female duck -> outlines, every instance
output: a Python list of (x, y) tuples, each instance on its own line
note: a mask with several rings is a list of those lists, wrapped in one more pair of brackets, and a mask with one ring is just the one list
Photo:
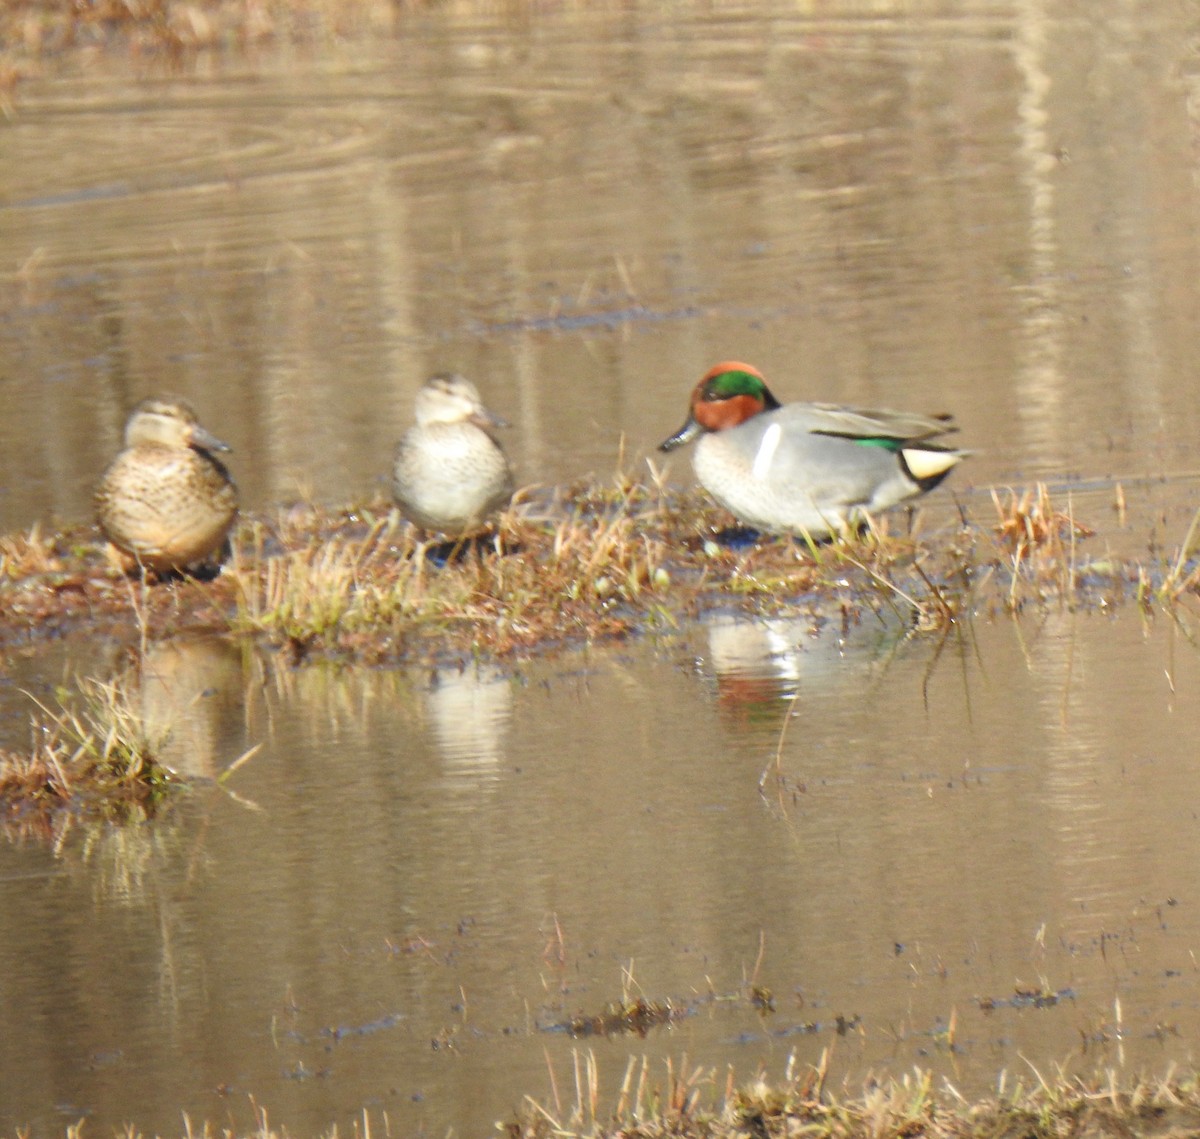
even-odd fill
[(667, 452), (701, 435), (693, 455), (693, 467), (701, 485), (744, 524), (767, 531), (788, 533), (817, 540), (862, 528), (871, 515), (932, 490), (966, 454), (930, 441), (956, 429), (948, 416), (929, 417), (886, 410), (867, 411), (827, 404), (799, 402), (781, 405), (770, 392), (760, 372), (748, 364), (728, 360), (713, 367), (692, 392), (690, 414), (683, 427), (659, 446)]
[(228, 471), (212, 452), (227, 452), (231, 448), (202, 427), (189, 404), (174, 398), (147, 398), (131, 414), (125, 427), (124, 448), (105, 471), (95, 495), (96, 518), (105, 537), (119, 551), (128, 570), (138, 565), (159, 574), (182, 571), (204, 561), (223, 546), (237, 514), (237, 491)]
[(435, 375), (420, 388), (415, 401), (415, 424), (402, 436), (394, 459), (393, 496), (406, 517), (418, 526), (457, 539), (481, 528), (490, 515), (508, 505), (514, 488), (512, 472), (504, 452), (488, 429), (506, 425), (504, 421), (485, 408), (475, 386), (460, 375)]

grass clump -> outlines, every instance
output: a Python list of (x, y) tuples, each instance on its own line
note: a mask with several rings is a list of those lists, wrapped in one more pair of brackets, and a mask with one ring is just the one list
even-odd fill
[(610, 1036), (633, 1033), (643, 1038), (654, 1028), (670, 1024), (688, 1014), (687, 1007), (677, 1007), (668, 1000), (656, 1000), (640, 996), (619, 1002), (610, 1002), (597, 1014), (577, 1013), (565, 1023), (564, 1028), (572, 1036)]
[(35, 575), (44, 575), (61, 570), (62, 562), (54, 540), (43, 534), (40, 524), (35, 524), (27, 533), (0, 536), (0, 579), (6, 578), (14, 580)]
[(151, 729), (121, 682), (81, 678), (75, 692), (59, 691), (56, 710), (31, 697), (38, 710), (31, 720), (31, 744), (26, 752), (0, 748), (0, 801), (9, 822), (19, 830), (38, 826), (29, 816), (43, 816), (69, 808), (83, 814), (122, 818), (148, 816), (163, 796), (172, 775), (158, 760), (167, 734)]
[(572, 492), (556, 503), (555, 519), (534, 519), (509, 511), (492, 533), (458, 543), (433, 544), (383, 509), (350, 513), (329, 527), (315, 513), (309, 526), (286, 522), (269, 531), (259, 526), (247, 554), (239, 555), (228, 571), (237, 599), (232, 629), (264, 636), (302, 655), (315, 648), (373, 659), (417, 652), (432, 645), (472, 654), (506, 655), (518, 649), (625, 634), (642, 622), (665, 620), (662, 602), (673, 579), (666, 566), (670, 548), (664, 534), (656, 530), (656, 514), (646, 487), (627, 482), (613, 490)]
[(827, 1086), (828, 1052), (816, 1066), (796, 1073), (793, 1057), (782, 1081), (773, 1085), (762, 1079), (738, 1086), (732, 1074), (667, 1060), (661, 1077), (653, 1076), (647, 1058), (630, 1057), (611, 1112), (602, 1109), (595, 1056), (574, 1054), (574, 1097), (566, 1104), (552, 1071), (550, 1098), (543, 1102), (529, 1097), (514, 1118), (497, 1126), (510, 1139), (739, 1139), (743, 1137), (803, 1136), (807, 1139), (979, 1139), (986, 1137), (1010, 1139), (1124, 1139), (1131, 1135), (1150, 1137), (1195, 1133), (1200, 1126), (1200, 1086), (1194, 1076), (1184, 1080), (1138, 1081), (1123, 1088), (1111, 1072), (1091, 1081), (1068, 1076), (1010, 1089), (1003, 1073), (996, 1092), (972, 1103), (946, 1080), (938, 1087), (931, 1072), (919, 1070), (896, 1079), (867, 1080), (859, 1091), (838, 1091)]
[[(512, 1117), (496, 1123), (495, 1132), (510, 1139), (777, 1139), (1078, 1139), (1171, 1139), (1200, 1132), (1200, 1083), (1195, 1075), (1121, 1082), (1112, 1071), (1089, 1079), (1064, 1075), (1025, 1086), (1001, 1073), (995, 1092), (969, 1101), (947, 1079), (938, 1084), (932, 1073), (921, 1069), (890, 1079), (867, 1078), (858, 1089), (829, 1087), (827, 1052), (817, 1064), (799, 1071), (793, 1057), (788, 1060), (783, 1078), (774, 1084), (761, 1077), (739, 1085), (731, 1069), (706, 1068), (666, 1058), (660, 1075), (652, 1071), (648, 1057), (629, 1057), (612, 1105), (603, 1104), (595, 1053), (573, 1051), (568, 1094), (551, 1067), (549, 1095), (543, 1100), (528, 1096)], [(267, 1110), (252, 1099), (253, 1122), (246, 1128), (184, 1119), (185, 1134), (194, 1139), (298, 1139), (269, 1121)], [(374, 1118), (365, 1111), (349, 1130), (360, 1139), (395, 1133), (386, 1114)], [(65, 1139), (84, 1139), (81, 1122), (64, 1128)], [(136, 1129), (124, 1128), (125, 1139), (144, 1139)], [(333, 1139), (342, 1132), (336, 1127), (324, 1133), (322, 1139)]]

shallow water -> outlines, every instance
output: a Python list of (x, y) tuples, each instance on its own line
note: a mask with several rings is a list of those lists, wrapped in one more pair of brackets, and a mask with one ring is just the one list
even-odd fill
[[(810, 1062), (830, 1047), (834, 1079), (931, 1066), (968, 1095), (1064, 1061), (1073, 1069), (1155, 1070), (1195, 1060), (1200, 1017), (1194, 954), (1200, 945), (1196, 650), (1170, 622), (1061, 614), (1037, 622), (978, 624), (940, 645), (878, 622), (814, 634), (812, 619), (743, 624), (719, 619), (689, 634), (522, 666), (506, 675), (481, 665), (424, 675), (313, 667), (295, 671), (208, 640), (181, 640), (150, 655), (141, 691), (147, 716), (170, 715), (194, 765), (215, 773), (256, 742), (264, 746), (222, 789), (201, 783), (169, 817), (138, 828), (67, 832), (55, 853), (35, 842), (0, 847), (0, 975), (9, 1030), (0, 1041), (0, 1125), (32, 1124), (40, 1135), (79, 1116), (170, 1132), (180, 1116), (250, 1123), (249, 1095), (300, 1134), (384, 1109), (399, 1133), (483, 1134), (527, 1092), (550, 1100), (547, 1060), (569, 1101), (573, 1051), (594, 1048), (608, 1105), (631, 1054), (781, 1074), (790, 1054)], [(689, 1013), (670, 1030), (576, 1041), (556, 1026), (631, 993), (674, 1003)], [(772, 992), (776, 1011), (762, 1016), (737, 996), (750, 978)]]
[[(376, 494), (418, 383), (433, 370), (461, 368), (514, 424), (506, 439), (522, 481), (559, 482), (639, 461), (681, 421), (687, 388), (715, 359), (743, 357), (763, 367), (779, 396), (957, 411), (974, 457), (950, 481), (965, 510), (987, 517), (990, 488), (1045, 478), (1096, 532), (1088, 554), (1177, 545), (1197, 504), (1197, 32), (1188, 7), (1066, 3), (921, 6), (890, 14), (844, 5), (541, 13), (526, 21), (442, 13), (403, 19), (391, 36), (245, 60), (199, 58), (182, 69), (99, 57), (28, 80), (0, 137), (0, 530), (88, 518), (90, 487), (115, 448), (126, 410), (145, 393), (178, 390), (235, 449), (231, 464), (252, 510), (307, 495), (332, 504)], [(181, 638), (152, 652), (137, 689), (148, 722), (174, 725), (169, 759), (201, 784), (154, 824), (0, 845), (0, 1127), (48, 1135), (78, 1117), (170, 1132), (180, 1116), (250, 1124), (250, 1097), (302, 1133), (383, 1109), (402, 1133), (483, 1134), (527, 1093), (551, 1100), (547, 1056), (568, 1101), (573, 1048), (595, 1048), (608, 1102), (631, 1054), (778, 1073), (831, 1048), (834, 1079), (929, 1064), (968, 1094), (1058, 1063), (1160, 1071), (1197, 1053), (1196, 649), (1187, 623), (1145, 622), (1133, 611), (966, 625), (944, 644), (883, 621), (843, 630), (825, 621), (712, 622), (668, 638), (530, 663), (410, 672), (285, 667), (219, 641)], [(29, 701), (74, 674), (115, 675), (128, 665), (115, 645), (44, 645), (0, 665), (0, 746), (26, 744)], [(637, 992), (687, 1009), (670, 1031), (576, 1042), (554, 1026)], [(770, 1016), (730, 999), (752, 978), (775, 995)], [(953, 517), (954, 497), (941, 491), (927, 505), (932, 527)], [(223, 790), (204, 781), (261, 743)]]

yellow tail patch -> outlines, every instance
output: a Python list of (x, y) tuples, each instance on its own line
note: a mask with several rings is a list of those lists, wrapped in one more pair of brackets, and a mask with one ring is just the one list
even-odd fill
[(961, 452), (932, 450), (913, 448), (902, 448), (902, 454), (906, 465), (913, 478), (919, 482), (943, 474), (955, 465), (964, 457)]

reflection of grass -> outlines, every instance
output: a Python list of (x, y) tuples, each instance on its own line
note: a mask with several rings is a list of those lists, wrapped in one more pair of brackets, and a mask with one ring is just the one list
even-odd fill
[(552, 1096), (548, 1103), (529, 1099), (514, 1119), (499, 1126), (501, 1133), (515, 1139), (617, 1139), (701, 1139), (732, 1139), (744, 1136), (804, 1136), (808, 1139), (966, 1139), (984, 1136), (1020, 1136), (1024, 1139), (1055, 1139), (1067, 1135), (1101, 1139), (1192, 1134), (1200, 1124), (1200, 1086), (1194, 1081), (1140, 1081), (1122, 1089), (1111, 1074), (1096, 1083), (1063, 1076), (1028, 1087), (1008, 1086), (1003, 1076), (997, 1093), (973, 1103), (964, 1099), (949, 1082), (937, 1089), (932, 1073), (919, 1071), (897, 1079), (869, 1080), (861, 1092), (838, 1092), (827, 1086), (827, 1052), (817, 1066), (797, 1075), (790, 1072), (775, 1086), (762, 1080), (736, 1088), (731, 1075), (668, 1060), (661, 1078), (652, 1075), (647, 1058), (630, 1058), (613, 1109), (601, 1104), (596, 1060), (591, 1052), (574, 1058), (574, 1094), (568, 1102), (551, 1071)]
[(66, 4), (53, 0), (7, 0), (0, 10), (0, 75), (10, 87), (17, 77), (19, 61), (60, 54), (71, 49), (107, 46), (126, 49), (139, 55), (175, 57), (190, 50), (217, 47), (247, 49), (266, 42), (304, 42), (392, 25), (399, 10), (424, 7), (420, 0), (267, 0), (90, 0)]

